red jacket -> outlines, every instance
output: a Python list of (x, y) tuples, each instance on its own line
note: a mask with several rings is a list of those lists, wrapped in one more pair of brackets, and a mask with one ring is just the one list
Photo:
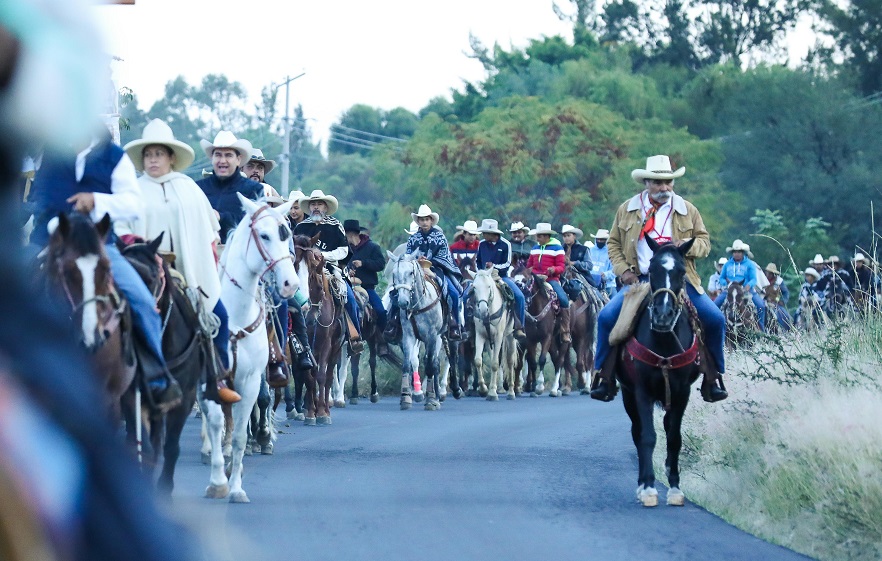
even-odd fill
[(457, 266), (459, 266), (461, 260), (467, 257), (471, 257), (473, 264), (476, 258), (480, 241), (476, 239), (473, 244), (467, 244), (463, 238), (451, 244), (449, 248), (451, 254)]
[[(565, 270), (566, 264), (565, 250), (561, 244), (557, 239), (552, 238), (547, 245), (541, 246), (537, 243), (531, 251), (527, 263), (527, 267), (532, 269), (535, 274), (547, 275), (549, 281), (559, 281), (561, 276)], [(548, 268), (553, 267), (553, 274), (548, 274)]]

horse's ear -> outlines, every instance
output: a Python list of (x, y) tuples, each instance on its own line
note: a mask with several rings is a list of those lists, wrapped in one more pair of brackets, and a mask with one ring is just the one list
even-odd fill
[(67, 238), (70, 232), (70, 222), (66, 214), (62, 212), (58, 214), (57, 220), (57, 224), (55, 229), (59, 232), (62, 238)]
[(691, 238), (680, 245), (678, 248), (679, 253), (684, 257), (686, 256), (692, 247), (695, 241), (695, 238)]
[(651, 236), (647, 235), (645, 235), (645, 239), (649, 248), (650, 248), (653, 253), (653, 254), (657, 252), (660, 246), (659, 245)]
[(237, 195), (243, 207), (248, 215), (252, 216), (259, 208), (257, 204), (243, 195), (237, 191)]
[(161, 244), (162, 240), (164, 236), (164, 230), (153, 240), (148, 244), (148, 248), (152, 254), (156, 254)]
[(107, 237), (111, 229), (111, 219), (109, 214), (105, 213), (102, 219), (96, 224), (96, 229), (102, 241), (106, 240)]
[(319, 240), (321, 235), (321, 232), (319, 232), (310, 238), (310, 246), (314, 246)]
[(391, 251), (387, 250), (387, 252), (388, 258), (394, 260), (396, 257), (396, 255)]

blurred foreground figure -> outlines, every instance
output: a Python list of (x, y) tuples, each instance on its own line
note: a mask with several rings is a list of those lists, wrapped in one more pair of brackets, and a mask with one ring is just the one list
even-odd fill
[(92, 82), (100, 55), (92, 27), (82, 20), (88, 9), (71, 0), (46, 1), (4, 0), (0, 5), (0, 155), (0, 299), (0, 558), (8, 560), (150, 560), (195, 558), (196, 548), (188, 533), (167, 520), (156, 508), (152, 492), (113, 427), (108, 426), (90, 363), (72, 341), (67, 319), (47, 302), (38, 300), (27, 278), (16, 217), (20, 202), (16, 185), (24, 146), (39, 143), (61, 145), (88, 132), (99, 104), (100, 76)]

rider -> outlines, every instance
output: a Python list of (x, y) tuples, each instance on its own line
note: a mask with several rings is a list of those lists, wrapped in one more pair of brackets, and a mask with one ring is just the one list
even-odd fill
[[(228, 345), (229, 341), (228, 314), (220, 298), (220, 284), (212, 247), (218, 240), (219, 224), (208, 200), (192, 179), (176, 170), (186, 169), (194, 161), (194, 152), (187, 144), (175, 139), (171, 128), (163, 121), (155, 119), (145, 127), (141, 138), (128, 143), (124, 148), (138, 171), (145, 172), (139, 179), (145, 210), (144, 219), (135, 224), (134, 233), (147, 241), (162, 236), (161, 251), (175, 254), (174, 268), (182, 274), (189, 286), (195, 288), (203, 297), (205, 306), (218, 316), (220, 325), (214, 342), (224, 369), (229, 370)], [(221, 380), (216, 380), (219, 398), (228, 403), (237, 402), (242, 398)], [(206, 371), (214, 373), (213, 368)]]
[(466, 220), (463, 225), (457, 226), (457, 234), (454, 238), (454, 243), (450, 245), (450, 252), (455, 264), (462, 270), (462, 261), (466, 259), (470, 259), (472, 263), (472, 272), (476, 271), (475, 263), (475, 259), (479, 243), (477, 239), (479, 232), (476, 222), (472, 220)]
[(250, 199), (255, 201), (262, 197), (264, 192), (261, 184), (245, 177), (239, 172), (241, 163), (249, 161), (251, 149), (249, 141), (238, 139), (229, 131), (220, 131), (212, 142), (203, 139), (199, 142), (206, 154), (212, 161), (213, 173), (196, 182), (206, 195), (219, 220), (221, 244), (225, 244), (229, 232), (237, 227), (246, 212), (236, 194), (237, 192)]
[(530, 228), (519, 221), (511, 223), (509, 231), (511, 235), (512, 267), (517, 269), (518, 266), (525, 267), (533, 247), (533, 242), (527, 239)]
[[(826, 263), (826, 267), (825, 272), (829, 271), (828, 278), (830, 278), (834, 275), (843, 281), (850, 291), (853, 290), (854, 281), (850, 273), (842, 267), (840, 259), (835, 255), (831, 255)], [(822, 279), (824, 278), (824, 274), (822, 272)]]
[[(479, 270), (495, 268), (500, 279), (509, 287), (513, 294), (515, 303), (515, 326), (514, 336), (520, 341), (525, 341), (526, 337), (524, 332), (525, 318), (525, 299), (522, 291), (508, 275), (511, 264), (511, 251), (510, 242), (502, 237), (503, 233), (498, 227), (498, 221), (491, 219), (484, 219), (478, 230), (483, 234), (483, 239), (479, 244), (476, 257), (476, 265)], [(469, 289), (466, 289), (465, 300)]]
[[(450, 323), (448, 337), (452, 340), (460, 340), (464, 337), (462, 326), (461, 287), (459, 283), (461, 279), (460, 271), (453, 262), (447, 242), (442, 231), (437, 225), (439, 218), (438, 213), (433, 212), (428, 205), (422, 204), (416, 213), (411, 213), (413, 221), (417, 223), (419, 229), (408, 239), (405, 255), (418, 254), (432, 263), (432, 269), (435, 274), (441, 276), (447, 286), (447, 290), (451, 305), (450, 313), (453, 319)], [(393, 320), (397, 321), (398, 308), (397, 303), (397, 291), (391, 292)]]
[(715, 264), (715, 272), (710, 277), (707, 286), (707, 294), (711, 299), (715, 299), (722, 291), (722, 287), (720, 284), (720, 275), (723, 266), (727, 263), (728, 259), (724, 257), (720, 257), (718, 261)]
[(552, 237), (556, 233), (551, 227), (551, 223), (538, 223), (535, 229), (530, 230), (529, 234), (537, 237), (537, 242), (531, 251), (527, 264), (527, 268), (535, 273), (546, 277), (546, 281), (550, 284), (558, 298), (560, 306), (560, 330), (561, 340), (565, 343), (571, 342), (570, 329), (570, 301), (560, 283), (560, 277), (566, 269), (566, 258), (564, 249), (560, 241)]
[(786, 308), (790, 294), (786, 284), (775, 263), (769, 263), (764, 270), (765, 276), (769, 283), (777, 287), (780, 293), (777, 309), (777, 320), (779, 324), (785, 331), (789, 331), (792, 325), (792, 319)]
[(863, 253), (857, 252), (852, 260), (853, 268), (854, 292), (862, 292), (870, 297), (871, 299), (875, 297), (877, 286), (877, 280), (875, 275), (871, 269), (867, 265), (867, 259)]
[[(370, 306), (374, 309), (377, 315), (377, 323), (380, 331), (385, 329), (387, 318), (387, 312), (384, 307), (381, 298), (375, 290), (379, 282), (378, 273), (384, 269), (386, 261), (379, 245), (371, 240), (370, 236), (363, 232), (358, 220), (345, 220), (343, 226), (352, 257), (348, 264), (351, 274), (361, 281), (361, 286), (368, 294)], [(389, 353), (388, 345), (380, 338), (378, 345), (378, 351), (381, 356)]]
[(588, 245), (581, 244), (578, 240), (583, 234), (582, 230), (566, 223), (561, 230), (565, 255), (566, 265), (572, 265), (578, 274), (585, 279), (587, 283), (598, 288), (601, 286), (599, 276), (596, 280), (592, 274), (594, 267), (590, 255), (590, 250), (593, 249), (594, 244)]
[(264, 191), (264, 197), (280, 197), (279, 193), (272, 186), (265, 182), (265, 176), (269, 174), (275, 167), (275, 161), (267, 159), (261, 150), (256, 148), (252, 148), (250, 158), (244, 165), (242, 169), (242, 173), (251, 180), (262, 184)]
[(644, 186), (644, 190), (621, 205), (616, 214), (608, 243), (609, 255), (616, 273), (624, 286), (599, 314), (595, 365), (596, 387), (591, 390), (591, 397), (604, 401), (611, 401), (615, 396), (614, 360), (607, 361), (611, 351), (609, 335), (621, 312), (624, 295), (635, 282), (646, 280), (652, 252), (644, 238), (649, 235), (658, 243), (673, 243), (678, 245), (693, 237), (695, 241), (686, 257), (686, 292), (693, 304), (705, 331), (708, 350), (716, 364), (716, 371), (709, 368), (704, 380), (702, 393), (707, 401), (719, 401), (729, 396), (721, 386), (725, 365), (723, 352), (725, 320), (721, 312), (705, 294), (695, 268), (694, 261), (707, 256), (710, 250), (710, 240), (699, 212), (692, 204), (673, 192), (674, 180), (685, 174), (685, 166), (673, 171), (668, 155), (658, 155), (647, 158), (646, 169), (635, 169), (631, 174), (633, 179)]
[(338, 209), (338, 202), (336, 198), (325, 194), (320, 190), (313, 190), (310, 196), (301, 198), (299, 203), (301, 208), (308, 209), (309, 214), (308, 218), (296, 226), (294, 234), (310, 237), (320, 234), (314, 245), (320, 250), (324, 258), (327, 270), (345, 287), (346, 295), (344, 304), (349, 320), (349, 341), (352, 352), (358, 355), (363, 349), (360, 319), (353, 292), (348, 280), (344, 280), (340, 267), (347, 264), (350, 250), (342, 224), (332, 216)]
[(765, 316), (766, 308), (764, 300), (758, 294), (756, 288), (758, 280), (757, 273), (757, 266), (747, 255), (752, 256), (748, 246), (739, 239), (736, 239), (731, 247), (727, 247), (727, 252), (732, 253), (731, 257), (723, 267), (719, 279), (722, 291), (713, 302), (721, 309), (727, 297), (726, 288), (730, 282), (736, 282), (744, 286), (750, 293), (753, 303), (756, 308), (760, 330), (765, 331)]
[(131, 159), (110, 137), (109, 131), (103, 129), (69, 153), (49, 151), (44, 155), (41, 167), (35, 176), (31, 197), (36, 226), (30, 239), (32, 244), (44, 247), (49, 237), (47, 226), (50, 220), (60, 213), (75, 211), (87, 214), (96, 222), (108, 214), (115, 223), (114, 232), (108, 238), (105, 248), (116, 286), (126, 297), (131, 307), (135, 327), (147, 349), (139, 362), (152, 403), (160, 410), (169, 410), (181, 402), (182, 395), (179, 385), (167, 369), (161, 346), (161, 321), (152, 295), (131, 264), (122, 256), (115, 243), (117, 234), (131, 234), (131, 230), (123, 230), (125, 224), (136, 224), (143, 219), (144, 208), (141, 191)]
[(617, 293), (616, 276), (613, 271), (612, 263), (609, 258), (607, 243), (609, 236), (609, 230), (605, 229), (598, 229), (596, 234), (590, 236), (595, 239), (595, 246), (590, 248), (588, 255), (593, 265), (592, 274), (598, 276), (600, 283), (609, 298), (612, 298)]
[(299, 203), (301, 199), (305, 197), (305, 194), (301, 191), (297, 190), (290, 193), (288, 199), (292, 204), (287, 219), (292, 230), (292, 232), (297, 225), (305, 220), (305, 214)]

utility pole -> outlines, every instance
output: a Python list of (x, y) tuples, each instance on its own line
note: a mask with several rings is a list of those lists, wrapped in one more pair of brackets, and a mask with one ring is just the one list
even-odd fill
[(291, 125), (289, 115), (289, 97), (290, 83), (306, 74), (303, 72), (294, 77), (290, 77), (286, 76), (286, 81), (276, 87), (276, 89), (284, 85), (286, 89), (285, 98), (284, 137), (283, 151), (279, 158), (282, 164), (282, 173), (281, 194), (286, 198), (289, 194), (290, 155), (290, 147)]

